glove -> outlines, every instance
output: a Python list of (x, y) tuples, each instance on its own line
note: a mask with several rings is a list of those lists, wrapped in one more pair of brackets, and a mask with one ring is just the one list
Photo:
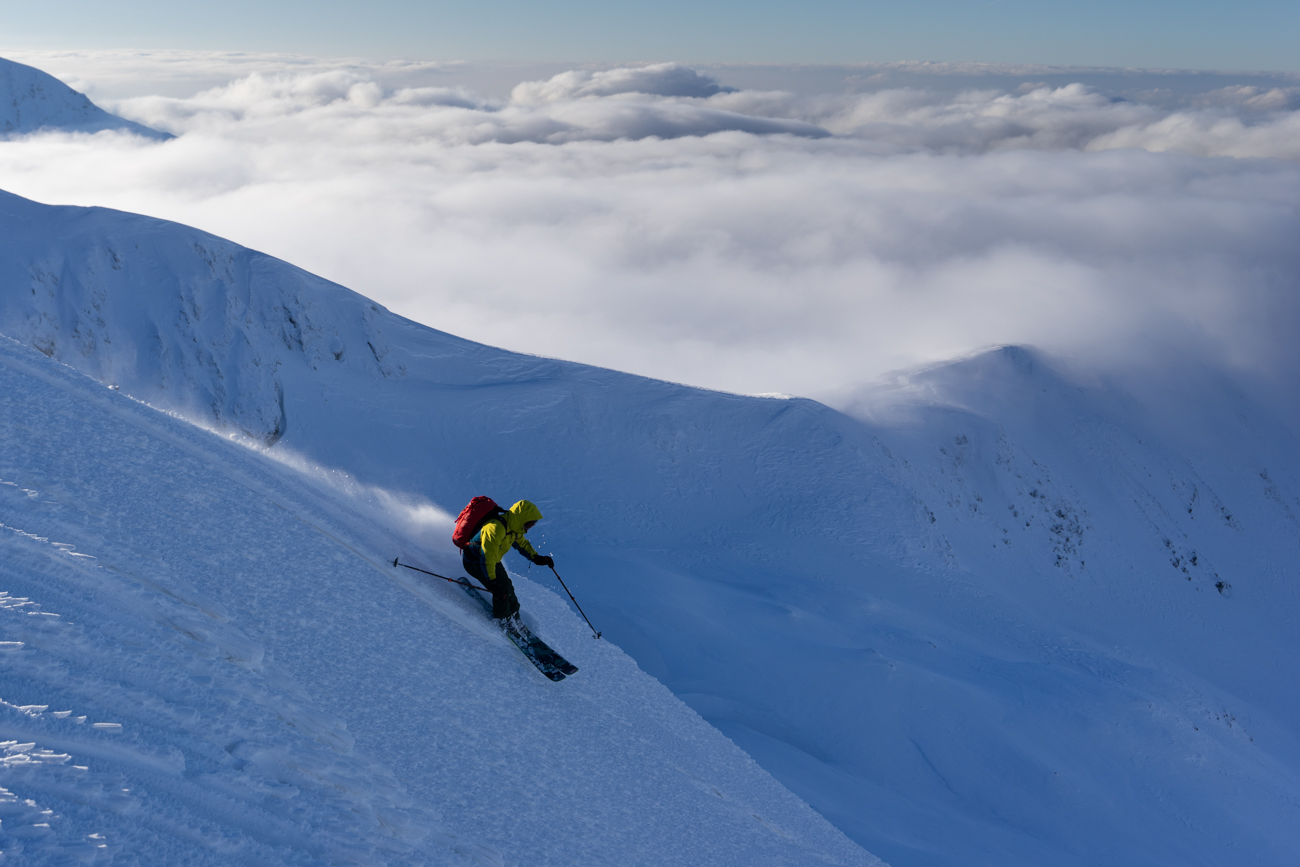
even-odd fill
[(532, 561), (537, 565), (545, 567), (554, 567), (554, 560), (551, 556), (540, 555)]

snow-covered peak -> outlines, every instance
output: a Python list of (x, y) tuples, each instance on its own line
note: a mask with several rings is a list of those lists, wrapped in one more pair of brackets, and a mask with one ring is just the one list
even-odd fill
[(91, 133), (107, 130), (119, 130), (154, 139), (169, 139), (173, 136), (111, 114), (96, 106), (88, 97), (38, 69), (0, 58), (0, 138), (50, 130)]

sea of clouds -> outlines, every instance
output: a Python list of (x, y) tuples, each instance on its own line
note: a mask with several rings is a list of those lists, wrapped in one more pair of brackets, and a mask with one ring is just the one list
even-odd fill
[(1072, 82), (1069, 69), (963, 68), (822, 74), (816, 89), (793, 68), (783, 90), (781, 68), (706, 70), (671, 63), (553, 70), (503, 86), (503, 73), (452, 64), (343, 61), (273, 56), (119, 52), (30, 55), (0, 53), (60, 76), (118, 114), (179, 136), (162, 145), (119, 134), (40, 134), (0, 143), (0, 187), (44, 202), (111, 206), (185, 222), (271, 253), (362, 292), (413, 320), (491, 344), (721, 389), (831, 396), (890, 369), (947, 358), (997, 343), (1027, 343), (1087, 364), (1120, 367), (1186, 358), (1287, 384), (1300, 380), (1295, 334), (1300, 317), (1300, 78), (1165, 73), (1154, 88), (1093, 71)]

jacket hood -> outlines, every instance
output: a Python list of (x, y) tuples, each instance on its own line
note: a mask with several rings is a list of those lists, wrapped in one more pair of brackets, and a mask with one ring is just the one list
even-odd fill
[(535, 504), (527, 500), (522, 500), (515, 503), (508, 511), (506, 518), (509, 530), (514, 533), (521, 534), (525, 532), (524, 525), (529, 522), (540, 521), (543, 515)]

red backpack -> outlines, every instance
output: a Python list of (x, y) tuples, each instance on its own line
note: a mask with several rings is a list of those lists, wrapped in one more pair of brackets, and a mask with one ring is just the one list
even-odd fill
[(473, 538), (487, 519), (504, 512), (492, 499), (486, 496), (475, 496), (463, 509), (458, 516), (452, 538), (453, 543), (459, 548), (463, 549)]

